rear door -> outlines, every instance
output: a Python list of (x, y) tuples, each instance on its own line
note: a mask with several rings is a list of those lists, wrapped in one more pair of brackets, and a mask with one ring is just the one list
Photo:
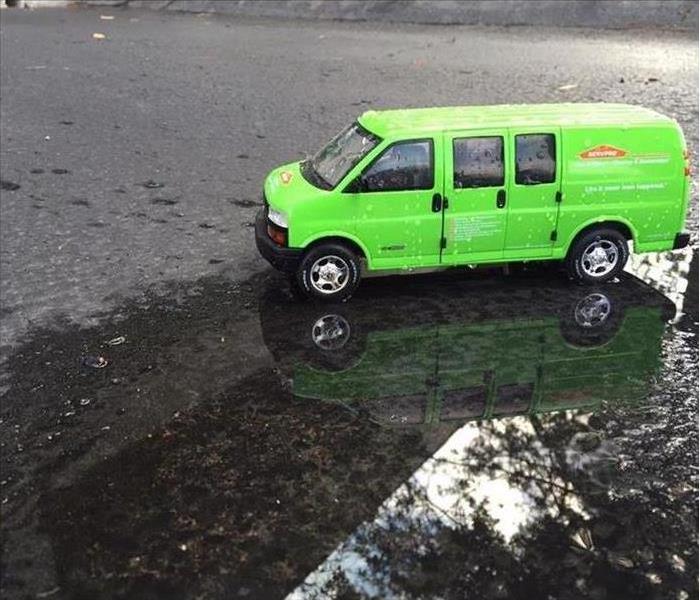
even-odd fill
[(445, 156), (444, 185), (447, 205), (444, 214), (443, 250), (441, 260), (442, 264), (463, 264), (472, 261), (486, 261), (502, 258), (506, 229), (507, 206), (506, 199), (506, 166), (509, 162), (507, 138), (503, 130), (470, 130), (445, 133), (443, 147)]
[(504, 258), (522, 259), (551, 256), (556, 235), (561, 179), (561, 136), (559, 128), (520, 128), (509, 130), (509, 146), (512, 159), (508, 182), (507, 223), (504, 247)]

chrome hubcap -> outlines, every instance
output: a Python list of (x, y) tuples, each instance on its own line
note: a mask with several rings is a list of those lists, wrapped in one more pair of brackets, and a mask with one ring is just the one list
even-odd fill
[(310, 270), (310, 281), (315, 290), (321, 293), (326, 294), (336, 293), (342, 290), (348, 283), (349, 268), (345, 260), (335, 255), (320, 257), (313, 264)]
[(611, 302), (603, 293), (593, 293), (580, 300), (576, 306), (574, 312), (575, 319), (578, 325), (585, 328), (593, 328), (599, 326), (607, 320), (611, 312)]
[(335, 314), (330, 314), (322, 317), (316, 321), (312, 327), (311, 335), (313, 341), (316, 346), (323, 350), (337, 350), (343, 347), (347, 342), (350, 337), (350, 326), (346, 319), (339, 315)]
[(581, 267), (586, 274), (593, 277), (601, 277), (611, 272), (617, 264), (619, 256), (619, 252), (616, 244), (608, 240), (602, 239), (593, 242), (587, 246), (582, 255), (581, 260)]

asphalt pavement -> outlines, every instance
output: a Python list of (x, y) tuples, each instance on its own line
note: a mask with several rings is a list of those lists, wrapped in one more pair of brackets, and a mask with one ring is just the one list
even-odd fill
[[(50, 324), (60, 317), (86, 323), (124, 298), (169, 281), (188, 281), (215, 272), (236, 281), (265, 267), (254, 247), (250, 226), (260, 197), (263, 178), (273, 166), (310, 154), (348, 122), (368, 108), (516, 102), (616, 101), (646, 104), (680, 120), (693, 152), (697, 157), (697, 45), (692, 37), (677, 33), (614, 33), (589, 31), (420, 27), (255, 21), (110, 9), (111, 22), (99, 19), (105, 11), (48, 9), (31, 11), (5, 10), (2, 14), (2, 179), (21, 187), (2, 191), (2, 267), (3, 344), (11, 343), (33, 326)], [(698, 211), (694, 209), (690, 227), (696, 229)], [(92, 33), (104, 33), (106, 40), (95, 40)], [(559, 86), (578, 86), (561, 92)]]
[[(634, 258), (628, 279), (593, 296), (563, 281), (555, 268), (508, 275), (501, 272), (367, 282), (358, 293), (359, 312), (318, 314), (292, 297), (254, 248), (251, 226), (266, 171), (311, 152), (367, 108), (518, 102), (611, 101), (643, 104), (675, 117), (683, 127), (697, 172), (698, 139), (697, 40), (684, 33), (317, 23), (170, 14), (134, 10), (71, 8), (0, 12), (0, 299), (2, 310), (2, 592), (8, 598), (280, 597), (293, 592), (299, 597), (465, 597), (465, 590), (479, 590), (479, 598), (688, 598), (697, 597), (697, 234), (686, 251)], [(508, 372), (533, 373), (533, 388), (518, 388), (510, 400), (532, 395), (532, 405), (503, 409), (447, 410), (451, 376), (440, 379), (434, 356), (490, 336), (523, 350), (504, 359)], [(448, 444), (465, 451), (460, 472), (439, 473), (450, 492), (442, 495), (425, 483), (427, 465)], [(303, 345), (285, 354), (317, 327), (330, 325), (353, 335), (334, 357)], [(576, 312), (591, 306), (609, 310), (602, 334), (576, 330)], [(540, 340), (549, 340), (576, 364), (578, 379), (548, 366)], [(544, 382), (567, 379), (566, 390), (544, 411)], [(383, 364), (393, 347), (406, 351), (406, 360), (364, 373), (362, 364)], [(385, 400), (369, 407), (336, 391), (356, 389)], [(447, 313), (458, 316), (455, 336), (439, 343)], [(433, 382), (424, 390), (398, 389), (414, 376)], [(420, 323), (388, 320), (394, 306)], [(688, 229), (698, 230), (696, 186)], [(491, 495), (511, 503), (506, 513), (485, 501)], [(340, 364), (355, 373), (354, 379), (334, 378)], [(336, 387), (319, 391), (318, 372)], [(446, 303), (425, 300), (438, 292)]]

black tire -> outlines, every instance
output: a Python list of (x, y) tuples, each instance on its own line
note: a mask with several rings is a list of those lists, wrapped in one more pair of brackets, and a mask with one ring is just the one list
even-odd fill
[[(607, 228), (600, 228), (588, 232), (578, 238), (572, 245), (566, 259), (566, 265), (569, 276), (585, 283), (600, 283), (617, 277), (623, 270), (629, 255), (629, 251), (626, 239), (618, 230)], [(606, 258), (607, 262), (595, 263), (594, 259), (604, 261), (600, 253), (593, 258), (592, 253), (599, 249), (608, 254)], [(614, 261), (610, 260), (613, 255), (615, 257)], [(600, 274), (596, 274), (595, 270), (599, 270)]]
[[(344, 245), (337, 243), (327, 243), (311, 248), (304, 257), (296, 274), (297, 283), (308, 297), (327, 302), (343, 302), (350, 298), (357, 287), (360, 279), (360, 262), (357, 256)], [(333, 290), (333, 284), (324, 282), (323, 277), (319, 277), (318, 269), (322, 269), (325, 267), (338, 270), (345, 273), (339, 278), (340, 288)]]
[(296, 273), (287, 274), (287, 278), (289, 286), (289, 291), (292, 298), (296, 300), (306, 300), (307, 296), (306, 294), (299, 284), (299, 282)]

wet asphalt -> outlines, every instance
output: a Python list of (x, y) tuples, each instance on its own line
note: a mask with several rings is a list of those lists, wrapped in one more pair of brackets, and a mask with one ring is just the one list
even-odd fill
[[(266, 170), (311, 151), (365, 108), (523, 101), (624, 101), (645, 104), (678, 118), (697, 157), (697, 41), (678, 33), (312, 24), (112, 10), (2, 10), (1, 14), (0, 204), (3, 388), (1, 407), (2, 594), (9, 598), (307, 598), (697, 598), (697, 372), (698, 274), (697, 243), (682, 252), (634, 257), (621, 281), (594, 289), (569, 284), (555, 266), (368, 280), (348, 305), (320, 307), (297, 299), (256, 254), (250, 228)], [(689, 228), (697, 229), (697, 193), (694, 189)]]

